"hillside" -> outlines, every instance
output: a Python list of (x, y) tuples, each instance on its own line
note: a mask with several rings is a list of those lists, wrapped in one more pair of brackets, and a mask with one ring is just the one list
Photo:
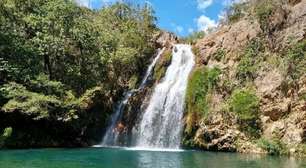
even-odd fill
[(93, 10), (77, 5), (75, 1), (53, 0), (29, 0), (25, 1), (15, 0), (0, 0), (0, 132), (4, 131), (3, 136), (0, 136), (0, 147), (4, 146), (10, 148), (49, 147), (68, 147), (87, 146), (96, 144), (100, 141), (108, 119), (112, 112), (116, 102), (122, 97), (124, 91), (134, 88), (139, 84), (148, 64), (154, 54), (158, 44), (151, 40), (160, 32), (155, 23), (156, 19), (151, 8), (147, 6), (140, 7), (121, 3), (116, 3), (98, 10)]
[(194, 51), (197, 56), (197, 65), (190, 77), (186, 103), (186, 112), (185, 119), (186, 123), (184, 144), (188, 147), (217, 151), (236, 151), (245, 153), (300, 154), (306, 153), (306, 25), (306, 0), (287, 1), (269, 0), (257, 0), (244, 3), (237, 4), (232, 7), (225, 22), (213, 32), (196, 42), (194, 46)]

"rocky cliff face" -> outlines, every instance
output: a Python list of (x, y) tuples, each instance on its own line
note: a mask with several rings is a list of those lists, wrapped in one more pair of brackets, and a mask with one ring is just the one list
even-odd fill
[[(123, 115), (121, 119), (118, 123), (123, 127), (119, 133), (119, 140), (121, 145), (126, 146), (130, 146), (132, 142), (133, 129), (137, 127), (139, 122), (142, 116), (142, 113), (146, 108), (150, 100), (149, 100), (153, 90), (154, 86), (162, 79), (165, 74), (166, 70), (169, 65), (171, 61), (173, 44), (178, 43), (178, 37), (174, 34), (169, 32), (163, 31), (158, 31), (154, 36), (152, 40), (154, 42), (156, 49), (160, 49), (165, 48), (164, 52), (162, 53), (153, 70), (151, 75), (150, 75), (144, 88), (138, 89), (129, 99), (123, 111)], [(152, 60), (156, 55), (151, 58)]]
[[(300, 150), (305, 149), (306, 135), (306, 66), (305, 62), (306, 58), (306, 0), (298, 1), (283, 2), (271, 7), (274, 10), (268, 11), (258, 11), (258, 4), (248, 6), (248, 14), (241, 18), (236, 22), (221, 26), (218, 30), (208, 35), (196, 43), (194, 47), (197, 55), (197, 66), (211, 69), (217, 66), (221, 71), (218, 81), (209, 92), (209, 96), (205, 98), (209, 103), (209, 112), (197, 120), (191, 138), (192, 143), (187, 143), (199, 148), (209, 150), (231, 151), (265, 153), (273, 153), (272, 148), (279, 148), (280, 152), (287, 153), (301, 153)], [(253, 121), (247, 120), (240, 114), (249, 111), (255, 112), (251, 108), (247, 109), (247, 105), (238, 99), (235, 93), (242, 93), (236, 90), (250, 90), (259, 100), (256, 117), (252, 118)], [(253, 125), (249, 123), (254, 123), (253, 131), (242, 129), (246, 127), (245, 124)], [(235, 100), (238, 100), (239, 104), (235, 104)], [(240, 105), (245, 107), (235, 108)], [(264, 17), (260, 17), (265, 13)], [(191, 114), (187, 113), (187, 117)]]

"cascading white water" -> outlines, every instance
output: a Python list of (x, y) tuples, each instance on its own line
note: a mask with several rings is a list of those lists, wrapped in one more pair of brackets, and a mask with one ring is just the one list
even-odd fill
[(160, 148), (177, 149), (180, 147), (183, 124), (182, 122), (185, 98), (185, 94), (187, 86), (189, 73), (191, 72), (193, 67), (195, 63), (193, 53), (190, 45), (177, 44), (174, 48), (175, 48), (172, 54), (172, 59), (171, 64), (168, 68), (164, 78), (155, 88), (146, 111), (144, 112), (142, 120), (141, 120), (136, 141), (136, 147), (145, 148)]
[(138, 89), (131, 90), (125, 93), (123, 98), (118, 104), (115, 110), (115, 112), (111, 117), (111, 123), (106, 132), (100, 145), (96, 145), (99, 146), (118, 146), (118, 140), (119, 132), (114, 129), (118, 126), (117, 125), (119, 120), (121, 119), (124, 108), (128, 101), (131, 96), (137, 91), (144, 88), (151, 73), (158, 60), (164, 51), (166, 49), (164, 48), (160, 50), (157, 55), (149, 66), (143, 79)]

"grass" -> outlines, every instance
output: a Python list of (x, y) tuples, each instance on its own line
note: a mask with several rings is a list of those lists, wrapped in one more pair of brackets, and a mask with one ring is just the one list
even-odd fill
[(283, 144), (280, 140), (276, 139), (270, 140), (263, 138), (259, 138), (261, 139), (257, 140), (257, 146), (263, 149), (268, 152), (269, 155), (275, 155), (288, 154), (288, 149), (287, 149), (285, 144)]

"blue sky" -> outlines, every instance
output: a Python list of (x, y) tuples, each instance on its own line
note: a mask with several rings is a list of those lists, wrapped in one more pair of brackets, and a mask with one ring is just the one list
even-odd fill
[[(158, 19), (157, 23), (160, 28), (173, 32), (181, 36), (185, 36), (189, 34), (194, 31), (198, 31), (202, 30), (206, 31), (208, 28), (216, 26), (220, 17), (225, 8), (229, 5), (231, 0), (129, 0), (129, 2), (142, 3), (147, 3), (151, 4), (156, 13)], [(97, 9), (103, 6), (103, 5), (112, 3), (117, 0), (76, 0), (80, 5), (88, 7)]]

